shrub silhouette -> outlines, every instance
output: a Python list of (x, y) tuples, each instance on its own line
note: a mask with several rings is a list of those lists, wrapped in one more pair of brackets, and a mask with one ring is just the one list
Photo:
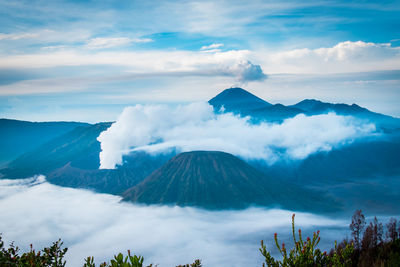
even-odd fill
[[(115, 258), (111, 260), (109, 264), (105, 262), (100, 264), (100, 267), (143, 267), (143, 264), (144, 258), (140, 256), (133, 255), (133, 257), (130, 253), (130, 250), (128, 250), (128, 255), (124, 257), (125, 256), (121, 253), (118, 254), (113, 257)], [(93, 257), (89, 257), (85, 259), (85, 263), (82, 267), (95, 267), (94, 259)], [(153, 265), (151, 264), (146, 267), (152, 267)]]
[(7, 250), (4, 246), (4, 242), (2, 241), (2, 237), (0, 234), (0, 266), (21, 267), (19, 266), (34, 267), (38, 266), (49, 267), (64, 267), (66, 263), (64, 257), (68, 249), (66, 248), (61, 249), (63, 243), (60, 239), (52, 244), (50, 247), (46, 247), (41, 251), (36, 252), (33, 248), (32, 243), (30, 246), (30, 251), (19, 255), (19, 248), (12, 243)]
[(294, 247), (288, 253), (284, 243), (280, 246), (275, 232), (274, 236), (275, 244), (283, 258), (282, 260), (277, 260), (266, 250), (266, 246), (262, 239), (260, 251), (265, 259), (263, 266), (267, 265), (268, 267), (291, 266), (350, 266), (351, 264), (351, 258), (354, 249), (353, 244), (347, 244), (342, 248), (339, 249), (335, 241), (335, 249), (329, 255), (325, 252), (322, 253), (317, 247), (318, 243), (320, 242), (319, 231), (313, 233), (312, 238), (308, 237), (304, 242), (300, 228), (298, 231), (298, 239), (296, 238), (295, 229), (295, 221), (294, 223), (295, 213), (292, 216), (292, 234), (294, 243)]
[(356, 210), (352, 217), (352, 221), (350, 225), (350, 229), (351, 229), (354, 242), (354, 245), (356, 249), (360, 249), (361, 245), (361, 237), (364, 226), (365, 228), (365, 224), (366, 224), (364, 215), (363, 215), (361, 210)]

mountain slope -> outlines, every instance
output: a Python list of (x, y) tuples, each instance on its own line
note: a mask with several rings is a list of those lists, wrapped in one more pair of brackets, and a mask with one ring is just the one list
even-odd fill
[(254, 160), (247, 162), (252, 166), (257, 169), (274, 177), (278, 177), (284, 180), (289, 180), (301, 184), (313, 184), (317, 183), (326, 184), (334, 184), (340, 182), (352, 180), (357, 180), (380, 176), (387, 176), (400, 175), (400, 159), (399, 155), (400, 147), (400, 134), (396, 135), (392, 134), (390, 135), (383, 135), (366, 138), (330, 150), (311, 154), (307, 158), (300, 160), (294, 160), (284, 159), (271, 165), (261, 160)]
[(0, 119), (0, 165), (8, 162), (14, 159), (18, 156), (31, 150), (43, 144), (56, 137), (64, 134), (74, 129), (79, 126), (82, 127), (86, 127), (90, 124), (75, 122), (32, 122), (15, 120), (5, 119)]
[(304, 110), (307, 115), (314, 115), (326, 113), (330, 112), (334, 112), (339, 115), (352, 116), (362, 119), (366, 119), (374, 123), (379, 127), (385, 129), (391, 129), (391, 130), (400, 128), (400, 119), (389, 116), (371, 111), (365, 108), (361, 107), (356, 104), (351, 105), (339, 103), (340, 104), (326, 103), (318, 100), (312, 99), (306, 99), (298, 103), (288, 107), (296, 108)]
[(322, 196), (289, 185), (277, 179), (273, 179), (255, 169), (243, 161), (230, 154), (216, 151), (195, 151), (178, 154), (159, 169), (155, 171), (141, 183), (123, 193), (124, 200), (150, 204), (175, 204), (183, 206), (196, 206), (213, 209), (230, 208), (244, 208), (252, 204), (271, 207), (278, 206), (294, 209), (327, 209), (329, 202), (331, 210), (338, 207), (330, 201), (322, 202), (324, 208), (314, 202)]
[(114, 169), (84, 169), (72, 166), (70, 162), (64, 166), (48, 173), (46, 179), (50, 182), (57, 185), (75, 188), (82, 188), (91, 189), (99, 192), (119, 195), (123, 193), (126, 189), (134, 186), (145, 179), (149, 174), (164, 164), (172, 156), (168, 155), (154, 156), (144, 153), (135, 153), (125, 158), (125, 164)]
[(107, 129), (112, 123), (99, 123), (88, 127), (78, 127), (71, 131), (46, 143), (39, 147), (29, 152), (24, 154), (13, 161), (9, 164), (7, 169), (1, 170), (2, 174), (9, 178), (22, 178), (29, 177), (36, 174), (47, 174), (48, 172), (61, 167), (70, 162), (74, 166), (87, 169), (97, 169), (99, 166), (100, 143), (96, 140), (101, 132)]
[(344, 104), (338, 104), (326, 103), (318, 100), (312, 99), (305, 99), (296, 104), (291, 106), (292, 107), (301, 109), (311, 114), (317, 114), (329, 111), (333, 111), (345, 115), (355, 114), (359, 113), (370, 112), (370, 111), (355, 104), (350, 105)]
[(275, 104), (270, 106), (262, 108), (252, 110), (251, 114), (248, 114), (256, 118), (257, 119), (252, 121), (260, 121), (265, 120), (275, 122), (281, 122), (285, 119), (293, 117), (299, 114), (303, 113), (305, 112), (301, 109), (293, 107), (288, 107), (281, 104)]
[(174, 155), (167, 154), (158, 156), (153, 156), (143, 153), (137, 152), (124, 157), (125, 164), (114, 169), (110, 170), (99, 170), (100, 163), (99, 156), (101, 149), (97, 138), (101, 132), (107, 129), (112, 123), (99, 123), (88, 127), (79, 127), (64, 135), (56, 138), (37, 148), (19, 157), (10, 163), (8, 168), (0, 170), (0, 173), (6, 178), (23, 178), (30, 177), (37, 174), (44, 174), (49, 182), (62, 186), (91, 189), (100, 192), (115, 194), (119, 194), (140, 182), (145, 178), (153, 171), (158, 168)]

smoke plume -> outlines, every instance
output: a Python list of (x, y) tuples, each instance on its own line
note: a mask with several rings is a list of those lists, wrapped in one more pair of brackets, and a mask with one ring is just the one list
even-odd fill
[(321, 151), (329, 151), (334, 148), (352, 142), (356, 139), (373, 133), (376, 127), (372, 124), (365, 123), (349, 116), (341, 116), (333, 113), (311, 116), (300, 114), (295, 117), (287, 119), (281, 123), (266, 123), (252, 124), (249, 117), (241, 118), (230, 113), (220, 114), (214, 114), (212, 105), (200, 102), (174, 107), (163, 105), (138, 105), (125, 108), (115, 123), (107, 130), (101, 133), (98, 139), (101, 143), (100, 168), (111, 169), (123, 164), (122, 160), (123, 156), (138, 150), (156, 154), (173, 149), (183, 152), (197, 150), (213, 150), (227, 152), (248, 159), (260, 159), (272, 164), (282, 158), (288, 159), (301, 160), (313, 153)]

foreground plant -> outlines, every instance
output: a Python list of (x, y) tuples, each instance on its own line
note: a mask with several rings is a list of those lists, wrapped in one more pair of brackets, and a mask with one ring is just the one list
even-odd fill
[[(131, 255), (129, 249), (128, 251), (128, 255), (124, 257), (122, 253), (118, 253), (120, 254), (114, 256), (114, 260), (113, 258), (108, 265), (106, 262), (100, 264), (100, 267), (143, 267), (143, 263), (144, 259), (142, 256)], [(89, 257), (85, 259), (85, 263), (82, 267), (95, 267), (94, 259), (93, 257)], [(152, 267), (153, 265), (151, 264), (146, 267)]]
[(201, 261), (198, 259), (194, 261), (195, 262), (191, 264), (179, 265), (175, 267), (202, 267)]
[(351, 265), (351, 258), (354, 249), (352, 243), (347, 245), (342, 249), (337, 247), (337, 243), (335, 241), (335, 250), (328, 255), (326, 252), (321, 253), (320, 249), (316, 248), (320, 241), (319, 231), (313, 233), (313, 238), (307, 237), (306, 241), (303, 240), (301, 229), (298, 230), (298, 239), (296, 239), (294, 217), (295, 219), (295, 214), (292, 215), (292, 231), (294, 246), (288, 254), (288, 252), (283, 242), (281, 246), (279, 244), (276, 232), (274, 235), (275, 244), (282, 256), (282, 260), (276, 260), (267, 250), (263, 240), (261, 240), (261, 248), (259, 249), (265, 259), (263, 266), (267, 265), (268, 267), (291, 266), (343, 266), (347, 266)]
[(5, 248), (0, 234), (0, 266), (18, 267), (22, 266), (31, 267), (41, 266), (46, 267), (64, 267), (66, 263), (64, 256), (68, 249), (66, 248), (62, 248), (63, 243), (60, 239), (52, 244), (50, 247), (46, 247), (41, 251), (36, 252), (33, 248), (32, 243), (30, 246), (30, 251), (19, 255), (19, 248), (12, 243), (10, 245), (8, 249)]
[[(124, 257), (125, 256), (121, 253), (115, 255), (113, 259), (108, 263), (105, 262), (100, 264), (99, 267), (143, 267), (143, 263), (144, 259), (142, 256), (131, 255), (129, 249), (128, 251), (128, 255)], [(96, 266), (94, 262), (94, 257), (89, 257), (85, 259), (85, 263), (82, 267), (96, 267)], [(197, 259), (194, 263), (190, 264), (180, 265), (176, 267), (202, 267), (201, 262), (201, 261)], [(153, 264), (151, 264), (146, 267), (153, 267)]]

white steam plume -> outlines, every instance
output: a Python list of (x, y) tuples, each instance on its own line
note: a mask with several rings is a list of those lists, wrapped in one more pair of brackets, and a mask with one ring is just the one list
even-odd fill
[(230, 113), (224, 114), (214, 114), (212, 106), (207, 103), (194, 103), (175, 107), (163, 105), (139, 105), (125, 108), (115, 123), (107, 130), (101, 133), (98, 139), (101, 143), (100, 168), (111, 169), (118, 165), (122, 164), (122, 157), (134, 150), (140, 150), (152, 153), (159, 153), (175, 147), (178, 151), (209, 150), (215, 150), (227, 152), (242, 157), (250, 159), (262, 159), (269, 163), (273, 163), (281, 157), (293, 159), (303, 159), (313, 153), (320, 151), (328, 151), (335, 147), (351, 142), (355, 139), (370, 134), (375, 131), (375, 124), (364, 123), (350, 116), (340, 116), (333, 113), (312, 116), (298, 115), (293, 118), (287, 119), (280, 124), (265, 123), (255, 124), (250, 123), (250, 118), (241, 118)]

